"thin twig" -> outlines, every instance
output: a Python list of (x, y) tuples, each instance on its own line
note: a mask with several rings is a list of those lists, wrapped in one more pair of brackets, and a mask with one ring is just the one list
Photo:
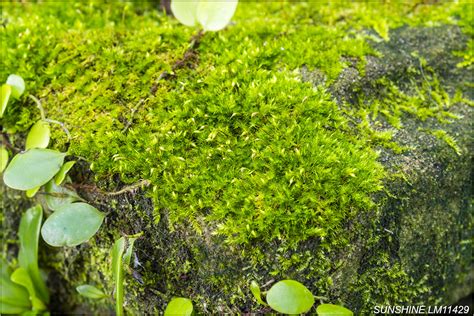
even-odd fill
[(133, 108), (132, 109), (130, 114), (130, 118), (127, 122), (122, 132), (126, 132), (132, 124), (134, 115), (144, 103), (145, 100), (144, 99), (140, 99), (136, 106)]
[(22, 152), (21, 151), (21, 149), (14, 147), (12, 143), (11, 143), (7, 134), (2, 131), (0, 133), (2, 137), (2, 144), (9, 149), (14, 153)]
[(139, 188), (144, 186), (148, 186), (152, 183), (148, 180), (142, 180), (134, 184), (127, 186), (126, 186), (120, 190), (111, 192), (102, 191), (94, 185), (89, 185), (73, 184), (75, 183), (70, 184), (66, 184), (66, 187), (70, 187), (74, 189), (81, 189), (91, 191), (107, 196), (114, 196), (122, 194), (127, 192), (131, 192)]
[(261, 286), (261, 288), (264, 288), (270, 285), (276, 281), (273, 279), (272, 279), (270, 280)]

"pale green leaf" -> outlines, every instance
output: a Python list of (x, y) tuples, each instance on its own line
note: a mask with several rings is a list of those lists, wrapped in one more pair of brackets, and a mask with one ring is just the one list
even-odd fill
[(126, 241), (124, 237), (122, 237), (116, 240), (112, 249), (112, 266), (113, 276), (115, 283), (115, 293), (116, 307), (115, 311), (117, 316), (123, 316), (123, 299), (124, 291), (123, 293), (124, 282), (123, 257), (126, 245)]
[(353, 312), (343, 306), (331, 304), (322, 304), (317, 307), (316, 311), (319, 316), (352, 316)]
[(72, 190), (66, 188), (62, 186), (57, 186), (53, 180), (50, 180), (45, 186), (45, 190), (46, 194), (44, 195), (44, 199), (48, 208), (51, 210), (55, 210), (69, 204), (82, 200), (76, 192)]
[(102, 291), (94, 286), (88, 284), (84, 284), (77, 287), (76, 288), (77, 292), (81, 295), (88, 298), (95, 299), (99, 299), (107, 297), (107, 295)]
[(262, 300), (261, 296), (261, 293), (260, 288), (256, 281), (252, 281), (250, 285), (250, 288), (251, 292), (259, 304), (264, 305), (268, 305)]
[(11, 86), (7, 84), (3, 84), (1, 88), (0, 95), (0, 118), (3, 117), (4, 112), (6, 108), (12, 91), (12, 87)]
[(165, 316), (188, 316), (192, 315), (193, 310), (193, 306), (192, 301), (186, 298), (176, 297), (178, 298), (173, 298), (168, 304), (165, 310), (164, 315)]
[(4, 146), (0, 146), (0, 172), (1, 174), (6, 167), (8, 163), (9, 155), (8, 151), (7, 150)]
[(183, 24), (187, 26), (195, 26), (197, 22), (196, 13), (199, 0), (182, 1), (184, 0), (171, 0), (171, 9), (175, 18)]
[(29, 294), (30, 302), (31, 300), (33, 310), (39, 311), (47, 309), (42, 301), (37, 297), (33, 282), (27, 270), (21, 267), (19, 267), (10, 275), (11, 281), (22, 286), (26, 288)]
[(17, 154), (11, 161), (7, 167), (3, 175), (4, 183), (11, 188), (21, 190), (27, 190), (35, 188), (47, 183), (58, 172), (62, 165), (66, 153), (62, 153), (54, 150), (46, 149), (31, 149), (23, 153)]
[(59, 171), (56, 175), (54, 180), (56, 184), (57, 185), (61, 185), (70, 169), (72, 168), (76, 161), (70, 161), (65, 163), (64, 163)]
[(299, 314), (308, 312), (314, 304), (314, 298), (311, 292), (302, 284), (293, 280), (284, 280), (277, 283), (271, 287), (267, 294), (266, 299), (269, 306), (278, 312), (286, 314)]
[(38, 297), (44, 302), (49, 302), (49, 292), (39, 270), (38, 263), (38, 246), (40, 230), (43, 216), (43, 211), (41, 205), (37, 205), (29, 209), (22, 215), (18, 233), (20, 243), (20, 247), (18, 256), (19, 266), (26, 269), (32, 280)]
[(89, 239), (97, 232), (101, 225), (105, 216), (105, 215), (87, 203), (71, 203), (63, 206), (59, 208), (51, 215), (47, 219), (43, 225), (41, 232), (42, 236), (46, 243), (55, 247), (68, 246), (70, 247), (75, 246), (87, 241)]
[(50, 128), (49, 123), (40, 120), (33, 125), (28, 134), (26, 140), (25, 148), (26, 150), (34, 148), (45, 148), (49, 145), (50, 137)]
[(31, 309), (31, 303), (29, 298), (29, 294), (26, 288), (11, 281), (11, 271), (8, 266), (8, 264), (3, 258), (0, 261), (1, 276), (0, 283), (0, 314), (18, 314), (24, 311)]
[(199, 1), (196, 13), (197, 19), (206, 31), (217, 31), (223, 29), (229, 23), (235, 12), (237, 7), (238, 1), (236, 0), (228, 0), (224, 1)]
[(7, 79), (6, 84), (10, 85), (12, 88), (12, 96), (17, 99), (22, 95), (25, 89), (25, 83), (22, 77), (19, 76), (14, 74), (11, 74)]
[(7, 314), (16, 314), (14, 315), (20, 314), (25, 315), (23, 314), (32, 308), (30, 307), (26, 307), (19, 305), (18, 306), (16, 302), (11, 303), (2, 301), (0, 301), (0, 314), (4, 315)]

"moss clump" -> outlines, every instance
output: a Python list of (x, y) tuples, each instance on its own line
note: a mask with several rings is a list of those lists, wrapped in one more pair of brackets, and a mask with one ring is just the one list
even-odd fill
[[(358, 310), (367, 312), (374, 303), (401, 301), (411, 295), (429, 292), (428, 288), (414, 289), (410, 271), (391, 254), (379, 248), (363, 269), (357, 266), (363, 259), (361, 249), (375, 249), (382, 240), (376, 227), (382, 214), (372, 199), (388, 176), (377, 153), (381, 145), (402, 152), (402, 148), (390, 141), (395, 129), (404, 127), (404, 114), (423, 120), (434, 118), (441, 121), (455, 118), (451, 106), (463, 101), (464, 86), (455, 94), (430, 62), (451, 52), (428, 55), (423, 51), (407, 58), (414, 63), (404, 79), (391, 69), (373, 68), (376, 59), (393, 57), (389, 46), (401, 36), (389, 30), (402, 26), (462, 25), (470, 33), (467, 12), (471, 4), (443, 4), (435, 6), (400, 4), (374, 5), (367, 4), (267, 3), (241, 3), (233, 24), (222, 32), (205, 34), (185, 67), (173, 67), (186, 52), (193, 32), (146, 4), (83, 4), (66, 5), (60, 4), (2, 4), (2, 14), (7, 24), (2, 33), (2, 79), (14, 71), (27, 80), (29, 92), (41, 98), (48, 116), (65, 123), (73, 135), (70, 152), (91, 162), (90, 166), (103, 189), (114, 190), (118, 182), (133, 183), (145, 178), (152, 184), (141, 193), (121, 195), (114, 204), (97, 190), (81, 192), (108, 212), (108, 221), (94, 242), (66, 253), (58, 253), (50, 267), (60, 271), (62, 257), (83, 267), (59, 272), (58, 280), (71, 284), (94, 281), (108, 283), (107, 250), (116, 236), (144, 231), (146, 236), (137, 242), (137, 254), (143, 265), (134, 267), (140, 276), (129, 286), (130, 308), (155, 314), (173, 294), (191, 297), (202, 311), (255, 311), (246, 285), (252, 277), (265, 284), (268, 277), (291, 277), (306, 283), (315, 293), (346, 302)], [(33, 106), (26, 98), (8, 108), (3, 125), (10, 132), (24, 132), (37, 117)], [(469, 60), (464, 39), (459, 31), (460, 45), (446, 45), (467, 59), (452, 56), (458, 64)], [(382, 285), (378, 296), (371, 286), (362, 295), (368, 302), (353, 294), (372, 282), (371, 272)], [(57, 148), (63, 148), (65, 140), (58, 129), (53, 136)], [(75, 181), (90, 180), (77, 173)], [(71, 298), (65, 305), (73, 305), (78, 298)], [(395, 288), (390, 282), (400, 280)], [(348, 283), (351, 290), (341, 290)]]

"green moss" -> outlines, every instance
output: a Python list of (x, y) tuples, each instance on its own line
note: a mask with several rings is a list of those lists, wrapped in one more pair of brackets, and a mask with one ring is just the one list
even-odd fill
[[(444, 70), (433, 66), (444, 51), (427, 56), (425, 51), (408, 55), (407, 73), (386, 71), (376, 78), (371, 70), (378, 56), (393, 61), (387, 47), (400, 34), (391, 31), (404, 25), (419, 26), (460, 25), (468, 35), (472, 34), (470, 3), (446, 3), (435, 6), (403, 4), (240, 3), (233, 25), (221, 32), (205, 34), (189, 67), (173, 68), (174, 63), (182, 57), (195, 30), (185, 27), (146, 4), (32, 4), (2, 4), (2, 16), (8, 25), (1, 31), (2, 59), (0, 79), (14, 72), (26, 78), (28, 92), (41, 98), (48, 117), (64, 122), (73, 135), (69, 153), (87, 159), (97, 181), (108, 190), (115, 190), (116, 174), (125, 184), (147, 179), (152, 185), (143, 193), (153, 202), (144, 209), (130, 206), (135, 202), (125, 199), (110, 207), (110, 199), (98, 199), (107, 205), (110, 220), (98, 237), (98, 244), (90, 243), (77, 253), (86, 272), (99, 267), (101, 274), (64, 270), (60, 275), (67, 283), (95, 282), (110, 285), (107, 254), (112, 241), (121, 234), (146, 230), (146, 237), (136, 249), (154, 249), (153, 258), (165, 258), (158, 263), (145, 258), (141, 272), (144, 285), (132, 280), (128, 297), (137, 297), (140, 303), (130, 300), (131, 310), (148, 304), (150, 313), (156, 312), (173, 295), (191, 296), (203, 311), (253, 309), (248, 299), (247, 281), (256, 276), (290, 277), (307, 282), (316, 294), (347, 301), (364, 312), (376, 301), (400, 302), (427, 289), (412, 278), (403, 265), (384, 251), (377, 252), (363, 271), (342, 259), (343, 254), (356, 256), (359, 250), (355, 245), (365, 236), (368, 244), (379, 240), (374, 225), (381, 215), (373, 198), (389, 175), (380, 162), (379, 148), (389, 148), (400, 155), (410, 147), (393, 141), (395, 130), (404, 128), (406, 116), (421, 121), (435, 119), (444, 124), (458, 119), (451, 108), (464, 100), (467, 84), (452, 92)], [(9, 106), (2, 124), (10, 132), (24, 133), (39, 115), (27, 97)], [(372, 287), (363, 292), (363, 298), (351, 301), (340, 285), (353, 284), (353, 292), (373, 282), (374, 277), (381, 286), (379, 293)], [(458, 44), (456, 61), (469, 69), (471, 38)], [(64, 148), (66, 140), (59, 128), (52, 133), (56, 148)], [(61, 272), (63, 254), (51, 266)], [(239, 258), (239, 262), (229, 268), (226, 257)], [(150, 299), (143, 289), (152, 288), (157, 298)], [(455, 145), (453, 136), (442, 134), (443, 140)], [(164, 80), (159, 77), (165, 71), (174, 75)], [(74, 250), (63, 255), (71, 260), (75, 258)]]

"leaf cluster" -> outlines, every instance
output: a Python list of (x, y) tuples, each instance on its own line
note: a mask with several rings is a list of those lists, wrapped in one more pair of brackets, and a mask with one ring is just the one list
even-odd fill
[(12, 272), (7, 261), (1, 260), (1, 267), (0, 300), (0, 313), (5, 314), (23, 314), (30, 311), (36, 314), (40, 314), (46, 311), (49, 300), (49, 292), (47, 288), (38, 266), (38, 246), (40, 229), (43, 215), (43, 211), (41, 206), (38, 205), (29, 209), (22, 215), (18, 232), (20, 243), (20, 249), (18, 255), (18, 267)]

